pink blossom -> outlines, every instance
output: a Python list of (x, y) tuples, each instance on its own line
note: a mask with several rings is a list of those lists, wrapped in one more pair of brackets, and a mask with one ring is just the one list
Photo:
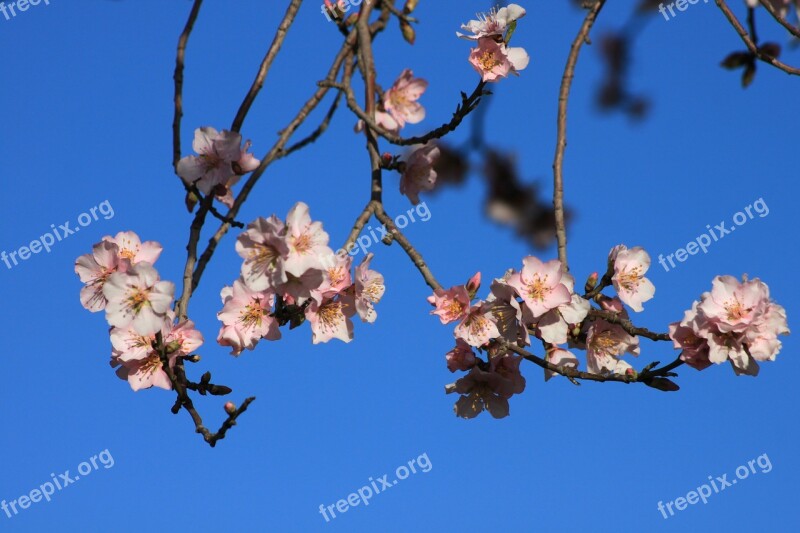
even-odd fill
[(84, 308), (92, 312), (96, 312), (106, 309), (107, 301), (103, 293), (104, 286), (110, 275), (117, 271), (119, 266), (118, 247), (113, 242), (102, 241), (93, 246), (93, 252), (79, 257), (75, 263), (75, 272), (85, 285), (80, 291), (80, 301)]
[(274, 215), (266, 219), (261, 217), (248, 224), (246, 231), (237, 238), (236, 251), (244, 260), (241, 269), (241, 275), (245, 284), (255, 291), (263, 291), (287, 280), (284, 271), (284, 260), (288, 257), (289, 249), (284, 239), (285, 231), (285, 224)]
[(477, 360), (471, 346), (469, 345), (461, 339), (456, 339), (456, 346), (446, 354), (447, 367), (451, 372), (455, 372), (457, 370), (465, 371), (469, 370), (476, 365)]
[(478, 20), (472, 20), (460, 27), (464, 30), (470, 32), (474, 35), (466, 35), (456, 32), (458, 37), (469, 40), (478, 40), (485, 37), (495, 38), (495, 40), (502, 40), (503, 35), (511, 23), (523, 17), (526, 13), (525, 9), (516, 4), (510, 4), (506, 7), (499, 8), (493, 8), (487, 13), (482, 13), (478, 15)]
[(602, 320), (597, 320), (590, 325), (587, 330), (586, 346), (587, 354), (587, 368), (589, 372), (598, 374), (613, 373), (623, 373), (630, 365), (619, 366), (619, 357), (625, 353), (629, 353), (638, 356), (639, 352), (639, 339), (628, 334), (621, 326)]
[(242, 138), (239, 133), (226, 130), (219, 132), (211, 127), (202, 127), (195, 130), (193, 148), (198, 156), (186, 156), (179, 161), (176, 168), (178, 174), (186, 184), (196, 184), (199, 190), (205, 195), (211, 194), (217, 186), (228, 186), (230, 178), (251, 171), (258, 167), (260, 161), (246, 152), (250, 145), (249, 140), (242, 148)]
[(514, 288), (522, 299), (534, 318), (538, 318), (551, 309), (555, 309), (562, 305), (570, 303), (572, 299), (569, 288), (562, 282), (563, 272), (560, 261), (554, 260), (544, 263), (532, 255), (523, 259), (524, 267), (520, 272), (512, 275), (508, 281), (508, 285)]
[(478, 41), (478, 47), (471, 49), (469, 60), (472, 65), (481, 76), (484, 82), (495, 82), (512, 74), (518, 75), (518, 71), (525, 70), (530, 60), (526, 51), (520, 47), (507, 47), (503, 42), (499, 43), (489, 37), (481, 37)]
[[(425, 117), (425, 108), (417, 101), (428, 87), (428, 82), (423, 79), (413, 77), (413, 72), (409, 69), (405, 69), (390, 88), (383, 94), (383, 105), (384, 109), (396, 123), (396, 127), (386, 128), (393, 131), (404, 127), (406, 123), (415, 124), (421, 122)], [(383, 118), (390, 125), (392, 123)]]
[(287, 214), (285, 242), (288, 247), (288, 255), (283, 263), (285, 272), (299, 278), (309, 269), (323, 270), (333, 251), (328, 247), (329, 235), (323, 230), (321, 222), (312, 222), (308, 205), (302, 202), (297, 202)]
[(505, 355), (494, 359), (490, 367), (490, 371), (486, 371), (477, 366), (473, 366), (467, 375), (446, 387), (446, 393), (456, 392), (462, 395), (456, 403), (454, 409), (457, 416), (465, 418), (473, 418), (486, 409), (495, 418), (502, 418), (509, 415), (508, 398), (523, 391), (525, 387), (525, 380), (518, 371), (521, 357), (514, 355)]
[(614, 274), (612, 278), (613, 285), (620, 299), (635, 311), (640, 313), (643, 309), (642, 303), (653, 298), (655, 292), (655, 288), (651, 281), (644, 277), (652, 262), (646, 251), (640, 247), (626, 249), (623, 245), (622, 248), (617, 247), (611, 251), (610, 260), (613, 255), (614, 269)]
[(587, 315), (591, 306), (588, 300), (579, 295), (574, 293), (574, 279), (569, 273), (563, 273), (561, 282), (571, 294), (570, 301), (546, 312), (534, 321), (539, 334), (544, 341), (553, 344), (562, 344), (568, 342), (568, 331), (582, 322)]
[(370, 263), (373, 257), (374, 253), (368, 253), (365, 257), (360, 265), (356, 268), (355, 287), (355, 308), (362, 321), (371, 323), (376, 320), (377, 314), (374, 309), (374, 304), (380, 301), (385, 291), (384, 277), (380, 273), (369, 269)]
[(480, 301), (470, 308), (469, 312), (456, 327), (454, 333), (456, 337), (462, 339), (472, 346), (476, 347), (480, 347), (488, 343), (491, 339), (499, 337), (500, 333), (491, 311), (491, 304)]
[[(577, 369), (579, 363), (577, 357), (572, 352), (558, 347), (555, 347), (548, 350), (546, 354), (546, 360), (555, 365), (561, 369), (568, 368)], [(547, 381), (558, 374), (552, 370), (544, 369), (545, 381)]]
[(173, 300), (174, 288), (173, 282), (159, 281), (158, 272), (147, 262), (142, 262), (133, 266), (126, 272), (116, 272), (110, 275), (103, 287), (103, 293), (108, 302), (106, 309), (106, 318), (110, 325), (122, 328), (132, 324), (135, 331), (141, 335), (152, 335), (161, 329), (167, 317), (167, 313)]
[(118, 249), (117, 253), (120, 260), (127, 260), (127, 264), (122, 261), (120, 261), (120, 270), (124, 272), (128, 264), (133, 265), (142, 262), (147, 262), (153, 265), (160, 256), (163, 249), (160, 243), (153, 241), (149, 241), (142, 243), (138, 235), (131, 231), (117, 233), (114, 237), (108, 236), (103, 237), (103, 241), (111, 242), (117, 245)]
[(429, 296), (428, 301), (436, 308), (430, 313), (438, 316), (442, 324), (446, 324), (462, 320), (469, 314), (470, 308), (470, 298), (465, 286), (461, 285), (452, 287), (448, 290), (436, 289), (433, 295)]
[(346, 294), (342, 294), (336, 299), (325, 299), (321, 304), (312, 299), (310, 305), (306, 308), (305, 315), (311, 326), (312, 332), (312, 342), (316, 344), (336, 338), (348, 344), (353, 338), (353, 324), (350, 318), (355, 314), (353, 298)]
[[(132, 389), (136, 391), (154, 386), (168, 390), (172, 388), (158, 352), (153, 349), (156, 335), (141, 336), (129, 326), (125, 328), (113, 328), (111, 333), (112, 347), (113, 345), (111, 366), (121, 365), (117, 372), (118, 376), (128, 381)], [(163, 325), (161, 331), (170, 367), (174, 367), (177, 357), (189, 355), (203, 344), (202, 334), (195, 329), (193, 322), (187, 320), (175, 326), (171, 316)]]
[(318, 287), (310, 291), (311, 297), (320, 302), (326, 298), (332, 298), (348, 289), (353, 284), (351, 272), (352, 257), (347, 254), (332, 256), (334, 262), (326, 266), (322, 273), (322, 282)]
[(272, 290), (258, 291), (251, 290), (242, 280), (236, 280), (232, 287), (225, 287), (222, 291), (223, 309), (216, 314), (223, 324), (218, 335), (217, 342), (223, 346), (230, 346), (232, 350), (231, 354), (237, 356), (245, 349), (253, 350), (260, 339), (278, 340), (281, 336), (277, 320), (269, 315), (275, 302), (275, 295)]
[(410, 155), (402, 173), (400, 184), (400, 193), (406, 195), (411, 201), (414, 206), (420, 203), (419, 192), (432, 190), (435, 186), (437, 174), (434, 169), (434, 165), (440, 154), (439, 148), (434, 143), (429, 143), (416, 150)]
[(670, 335), (676, 347), (683, 350), (682, 359), (695, 368), (701, 369), (708, 366), (707, 362), (719, 364), (729, 360), (736, 374), (758, 375), (759, 370), (758, 361), (774, 360), (782, 347), (778, 337), (790, 333), (784, 308), (770, 301), (768, 286), (758, 279), (739, 281), (731, 276), (717, 276), (712, 283), (712, 290), (703, 294), (699, 302), (694, 303), (691, 310), (686, 312), (684, 320), (670, 326)]
[(487, 297), (487, 302), (501, 337), (507, 341), (522, 346), (530, 344), (528, 332), (524, 324), (522, 307), (516, 298), (516, 293), (513, 288), (507, 285), (505, 277), (493, 280), (490, 288), (491, 294)]

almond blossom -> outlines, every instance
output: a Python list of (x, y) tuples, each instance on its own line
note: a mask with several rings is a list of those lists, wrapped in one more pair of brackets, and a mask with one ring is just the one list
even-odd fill
[(483, 301), (479, 301), (470, 308), (468, 313), (456, 327), (454, 331), (455, 336), (462, 339), (472, 346), (476, 347), (480, 347), (486, 344), (492, 339), (499, 337), (500, 333), (492, 315), (491, 309), (491, 305)]
[(558, 260), (554, 260), (544, 263), (534, 256), (529, 256), (523, 259), (523, 269), (509, 277), (508, 285), (514, 288), (533, 317), (537, 318), (549, 311), (572, 301), (571, 289), (562, 280), (563, 276), (562, 263)]
[(595, 374), (622, 373), (631, 366), (626, 364), (620, 365), (620, 358), (625, 352), (638, 356), (640, 351), (638, 338), (630, 335), (620, 326), (603, 320), (597, 320), (588, 326), (586, 340), (587, 364), (588, 371)]
[[(577, 369), (579, 363), (577, 358), (571, 351), (557, 347), (548, 349), (545, 357), (546, 361), (555, 365), (561, 369), (568, 368)], [(545, 381), (549, 381), (553, 377), (558, 374), (554, 371), (547, 369), (544, 370)]]
[(410, 69), (404, 69), (391, 88), (386, 91), (383, 96), (383, 108), (388, 113), (390, 120), (383, 116), (388, 130), (393, 131), (403, 128), (407, 123), (414, 124), (421, 122), (425, 117), (425, 109), (418, 101), (428, 86), (428, 82), (420, 78), (414, 78), (413, 73)]
[(374, 255), (373, 253), (368, 253), (365, 257), (360, 265), (356, 268), (355, 285), (355, 308), (362, 321), (372, 323), (376, 320), (377, 314), (374, 308), (374, 304), (380, 301), (385, 291), (384, 278), (380, 273), (369, 269), (370, 263)]
[(286, 281), (283, 261), (288, 257), (289, 249), (284, 239), (285, 225), (279, 218), (274, 215), (268, 218), (260, 217), (248, 225), (246, 231), (237, 237), (236, 246), (236, 251), (244, 260), (241, 269), (241, 275), (245, 284), (253, 290), (262, 291)]
[(446, 393), (456, 392), (462, 395), (456, 403), (454, 409), (457, 416), (464, 418), (474, 418), (485, 409), (495, 418), (502, 418), (509, 415), (509, 408), (508, 399), (515, 394), (523, 392), (525, 387), (525, 380), (519, 372), (519, 365), (522, 358), (515, 355), (505, 355), (493, 359), (489, 371), (484, 370), (477, 366), (472, 367), (467, 375), (446, 387)]
[[(130, 326), (126, 328), (113, 328), (111, 334), (113, 348), (112, 353), (111, 366), (118, 366), (117, 375), (121, 378), (127, 380), (134, 391), (154, 387), (162, 388), (168, 390), (172, 388), (169, 378), (164, 370), (161, 358), (157, 351), (153, 349), (153, 344), (156, 340), (155, 335), (141, 336)], [(185, 321), (175, 326), (171, 316), (169, 320), (165, 321), (161, 330), (163, 341), (166, 348), (170, 367), (174, 366), (178, 357), (189, 355), (203, 344), (202, 334), (196, 330), (192, 321)]]
[(552, 344), (562, 344), (568, 342), (568, 333), (570, 329), (583, 322), (591, 307), (589, 301), (578, 294), (574, 294), (574, 279), (569, 273), (563, 273), (561, 282), (571, 293), (571, 301), (548, 311), (532, 322), (536, 325), (540, 337), (545, 341)]
[(530, 59), (526, 51), (520, 47), (509, 47), (505, 44), (488, 37), (479, 38), (477, 47), (471, 50), (469, 60), (473, 67), (481, 76), (484, 82), (495, 82), (512, 74), (518, 75), (518, 71), (524, 70), (528, 66)]
[(523, 317), (523, 309), (517, 298), (515, 290), (507, 284), (507, 278), (514, 274), (510, 270), (504, 278), (495, 279), (490, 286), (491, 293), (486, 300), (490, 307), (490, 311), (500, 334), (506, 341), (522, 346), (530, 344), (529, 335)]
[(446, 354), (447, 367), (451, 372), (455, 372), (456, 370), (465, 371), (469, 370), (477, 364), (477, 360), (471, 346), (466, 343), (465, 341), (459, 338), (460, 339), (456, 339), (456, 346)]
[(299, 278), (309, 269), (323, 270), (326, 263), (334, 252), (328, 247), (329, 235), (323, 230), (321, 222), (311, 220), (308, 205), (303, 202), (299, 202), (288, 212), (286, 220), (286, 227), (285, 242), (288, 248), (288, 252), (283, 265), (285, 272)]
[(335, 262), (327, 266), (322, 272), (322, 280), (321, 284), (310, 292), (311, 297), (320, 303), (325, 298), (332, 298), (348, 289), (353, 284), (352, 280), (351, 271), (352, 257), (346, 254), (332, 256)]
[(681, 358), (699, 371), (713, 363), (730, 362), (736, 374), (758, 375), (759, 370), (758, 361), (774, 361), (782, 346), (778, 336), (790, 334), (784, 308), (770, 300), (769, 287), (758, 279), (739, 281), (731, 276), (717, 276), (712, 283), (712, 290), (703, 294), (700, 301), (694, 303), (691, 310), (686, 312), (682, 322), (670, 324), (670, 336), (673, 340), (675, 347), (683, 350)]
[(335, 299), (327, 299), (320, 303), (312, 299), (305, 311), (305, 315), (311, 326), (312, 332), (312, 342), (316, 344), (328, 341), (335, 338), (347, 343), (353, 339), (353, 324), (350, 318), (356, 313), (353, 299), (345, 293)]
[(478, 20), (472, 20), (460, 27), (464, 30), (471, 32), (473, 35), (467, 35), (456, 32), (457, 37), (469, 40), (477, 40), (488, 36), (497, 40), (502, 40), (504, 34), (511, 24), (526, 15), (526, 10), (517, 4), (509, 4), (508, 6), (497, 9), (493, 8), (487, 13), (482, 13), (478, 14)]
[(223, 325), (219, 332), (217, 340), (220, 345), (232, 347), (231, 355), (239, 356), (244, 349), (253, 350), (260, 339), (278, 340), (281, 336), (277, 320), (269, 315), (275, 302), (275, 294), (272, 290), (255, 291), (250, 288), (241, 280), (236, 280), (232, 287), (225, 287), (221, 292), (223, 308), (217, 315)]
[(230, 178), (255, 170), (261, 162), (246, 151), (250, 145), (249, 140), (242, 148), (242, 138), (239, 133), (226, 130), (219, 132), (212, 127), (202, 127), (195, 130), (193, 149), (198, 155), (186, 156), (179, 161), (176, 167), (177, 173), (187, 185), (195, 184), (202, 193), (207, 195), (213, 193), (218, 185), (226, 188), (236, 182), (230, 182)]
[[(147, 262), (153, 265), (160, 256), (163, 249), (160, 243), (153, 241), (147, 241), (143, 243), (137, 234), (131, 231), (117, 233), (114, 237), (108, 236), (103, 237), (103, 241), (111, 242), (117, 245), (118, 249), (117, 254), (120, 259), (128, 260), (130, 265), (134, 265), (141, 262)], [(125, 271), (125, 265), (121, 263), (121, 271)]]
[(406, 195), (411, 201), (414, 206), (420, 203), (419, 192), (432, 190), (435, 186), (437, 177), (437, 173), (434, 166), (440, 154), (439, 148), (434, 143), (429, 143), (412, 152), (405, 164), (401, 177), (400, 184), (400, 193)]
[(106, 309), (107, 301), (103, 292), (103, 288), (110, 275), (117, 271), (119, 266), (118, 248), (116, 244), (105, 241), (93, 245), (93, 252), (79, 257), (75, 264), (75, 272), (85, 285), (80, 292), (80, 301), (84, 308), (92, 312), (96, 312)]
[(628, 249), (623, 244), (612, 249), (608, 260), (613, 262), (614, 272), (612, 279), (613, 285), (620, 299), (635, 311), (640, 313), (643, 309), (642, 303), (653, 298), (655, 293), (655, 288), (651, 281), (644, 276), (651, 264), (650, 256), (640, 246)]
[(448, 290), (436, 289), (433, 295), (429, 296), (427, 301), (436, 308), (430, 314), (437, 315), (442, 324), (446, 324), (463, 320), (469, 313), (471, 307), (469, 294), (465, 286), (461, 285), (452, 287)]
[(106, 318), (110, 325), (123, 328), (132, 325), (135, 331), (142, 335), (150, 335), (160, 331), (167, 316), (174, 294), (174, 283), (166, 281), (160, 281), (158, 273), (149, 262), (142, 262), (133, 266), (126, 272), (116, 272), (110, 275), (103, 287), (103, 294), (108, 302), (106, 308)]

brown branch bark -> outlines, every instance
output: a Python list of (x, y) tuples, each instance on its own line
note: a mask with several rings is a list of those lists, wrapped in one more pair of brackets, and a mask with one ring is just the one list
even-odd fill
[(558, 249), (558, 256), (564, 270), (568, 271), (566, 225), (565, 221), (563, 179), (563, 165), (564, 155), (567, 143), (567, 112), (570, 90), (580, 50), (584, 42), (589, 43), (589, 33), (596, 19), (606, 0), (596, 0), (586, 16), (578, 34), (572, 44), (563, 75), (559, 93), (557, 125), (557, 140), (553, 166), (554, 176), (554, 203)]

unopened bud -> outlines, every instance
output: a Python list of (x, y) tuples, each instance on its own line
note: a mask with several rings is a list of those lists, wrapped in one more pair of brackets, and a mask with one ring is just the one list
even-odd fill
[(201, 356), (197, 354), (192, 354), (192, 355), (185, 357), (185, 360), (192, 363), (196, 363), (200, 361), (201, 360)]
[(181, 340), (176, 340), (171, 342), (165, 346), (165, 350), (167, 354), (171, 354), (175, 352), (181, 348), (182, 344)]
[(409, 14), (413, 12), (416, 8), (418, 4), (418, 0), (407, 0), (404, 7), (403, 11), (405, 14)]
[(481, 282), (481, 274), (482, 273), (478, 272), (472, 276), (468, 281), (466, 285), (467, 292), (468, 292), (470, 299), (474, 298), (480, 286)]
[(188, 191), (185, 200), (185, 204), (188, 212), (192, 213), (195, 207), (198, 202), (198, 198), (192, 191)]
[(232, 402), (228, 401), (230, 402), (225, 403), (224, 408), (225, 412), (230, 415), (234, 414), (235, 413), (237, 409), (236, 405)]
[(585, 284), (584, 288), (586, 292), (591, 292), (597, 285), (599, 274), (595, 272), (590, 275)]
[(416, 37), (414, 28), (409, 23), (404, 20), (400, 20), (400, 27), (402, 34), (404, 38), (408, 43), (413, 45), (415, 42), (415, 37)]
[(381, 157), (383, 164), (387, 166), (391, 164), (393, 159), (393, 155), (388, 152), (384, 152)]

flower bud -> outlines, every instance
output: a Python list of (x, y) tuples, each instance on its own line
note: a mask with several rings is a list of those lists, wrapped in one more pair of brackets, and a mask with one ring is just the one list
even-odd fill
[(407, 0), (403, 9), (404, 14), (409, 14), (413, 12), (416, 8), (418, 3), (418, 0)]
[(225, 412), (230, 415), (234, 414), (235, 413), (237, 409), (236, 405), (232, 402), (228, 401), (230, 402), (225, 403), (224, 408)]
[(599, 278), (598, 272), (593, 272), (589, 277), (586, 282), (584, 288), (586, 292), (592, 291), (596, 287), (598, 280), (598, 276)]
[(409, 23), (404, 20), (400, 20), (400, 27), (402, 34), (404, 38), (409, 44), (413, 45), (415, 42), (415, 37), (416, 37), (414, 28)]

